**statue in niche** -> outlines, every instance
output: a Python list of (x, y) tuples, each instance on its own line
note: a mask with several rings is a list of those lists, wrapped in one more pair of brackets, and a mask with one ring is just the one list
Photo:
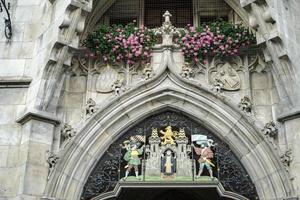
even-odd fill
[(145, 138), (144, 136), (136, 135), (137, 136), (132, 136), (128, 142), (128, 140), (124, 142), (124, 149), (125, 147), (127, 151), (124, 156), (124, 160), (127, 161), (127, 165), (125, 166), (126, 170), (124, 179), (122, 180), (126, 180), (128, 177), (132, 169), (134, 169), (135, 177), (139, 180), (140, 180), (139, 175), (139, 167), (141, 164), (141, 160), (140, 156), (143, 154), (144, 146), (144, 145), (140, 148), (142, 142), (145, 143)]
[(171, 150), (169, 149), (165, 151), (163, 155), (162, 153), (161, 166), (162, 170), (161, 170), (163, 175), (166, 177), (170, 177), (174, 175), (176, 171), (176, 158), (175, 153)]
[(239, 76), (235, 68), (228, 62), (224, 63), (215, 61), (216, 67), (216, 71), (212, 72), (211, 75), (210, 81), (214, 83), (216, 79), (222, 85), (222, 89), (225, 90), (232, 91), (239, 90), (241, 86), (241, 81)]
[(198, 161), (199, 163), (199, 171), (197, 177), (196, 175), (196, 179), (200, 178), (200, 177), (203, 172), (204, 168), (206, 168), (209, 172), (211, 180), (212, 179), (214, 179), (213, 174), (212, 167), (215, 167), (211, 160), (214, 156), (214, 154), (211, 148), (213, 145), (213, 140), (207, 138), (207, 136), (198, 134), (196, 135), (192, 135), (192, 142), (195, 142), (200, 147), (196, 147), (194, 144), (192, 145), (195, 151), (196, 155), (200, 156), (199, 157)]
[(176, 133), (172, 131), (172, 127), (171, 126), (167, 126), (165, 129), (165, 131), (160, 130), (162, 131), (159, 132), (164, 136), (161, 137), (162, 143), (160, 144), (164, 145), (168, 144), (175, 145), (175, 143)]

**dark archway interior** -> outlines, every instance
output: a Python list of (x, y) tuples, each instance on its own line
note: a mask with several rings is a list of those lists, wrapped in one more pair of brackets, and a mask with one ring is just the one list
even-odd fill
[(126, 188), (128, 189), (123, 189), (118, 197), (110, 200), (127, 200), (131, 199), (133, 200), (137, 199), (146, 200), (230, 200), (230, 198), (220, 197), (217, 192), (216, 189), (212, 188), (192, 188), (170, 189), (138, 188), (129, 188), (131, 189)]

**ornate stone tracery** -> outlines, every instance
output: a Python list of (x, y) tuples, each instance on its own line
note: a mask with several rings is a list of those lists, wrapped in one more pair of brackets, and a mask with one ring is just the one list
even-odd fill
[(224, 87), (224, 86), (223, 85), (223, 87)]
[(243, 70), (243, 66), (241, 58), (237, 57), (229, 60), (223, 61), (222, 59), (218, 58), (214, 58), (212, 63), (212, 67), (209, 70), (209, 80), (211, 84), (215, 84), (217, 82), (221, 83), (222, 87), (223, 91), (224, 90), (232, 91), (239, 90), (241, 86), (241, 80), (239, 76), (238, 71), (242, 71)]
[[(236, 157), (229, 148), (229, 146), (219, 139), (212, 133), (203, 127), (187, 117), (176, 112), (171, 111), (167, 111), (148, 118), (133, 128), (122, 135), (115, 143), (110, 146), (108, 150), (100, 160), (89, 177), (82, 194), (82, 199), (88, 199), (97, 195), (108, 192), (114, 189), (120, 178), (124, 176), (124, 172), (123, 168), (126, 164), (122, 161), (123, 151), (120, 146), (124, 141), (134, 135), (146, 135), (149, 139), (150, 146), (148, 146), (146, 152), (150, 152), (150, 149), (155, 149), (155, 151), (143, 158), (148, 160), (144, 161), (150, 164), (148, 173), (146, 170), (146, 176), (152, 174), (156, 174), (156, 170), (155, 164), (158, 164), (155, 157), (156, 153), (160, 156), (158, 152), (160, 148), (159, 144), (161, 141), (158, 134), (159, 130), (164, 133), (170, 130), (169, 126), (175, 127), (176, 136), (180, 141), (177, 147), (176, 145), (168, 144), (162, 146), (162, 153), (167, 149), (171, 149), (176, 152), (176, 148), (180, 149), (181, 153), (181, 146), (185, 146), (189, 142), (188, 138), (191, 134), (204, 133), (210, 138), (214, 140), (217, 144), (214, 150), (217, 158), (213, 160), (214, 163), (218, 163), (218, 170), (215, 170), (215, 174), (219, 179), (225, 189), (247, 197), (254, 200), (257, 196), (254, 185)], [(185, 167), (176, 169), (183, 172), (177, 172), (177, 175), (184, 172), (189, 172), (188, 174), (192, 177), (192, 166), (187, 164), (192, 164), (185, 161)], [(183, 155), (178, 155), (181, 163), (180, 159), (184, 159)], [(191, 148), (187, 146), (187, 151), (191, 152)], [(195, 169), (195, 173), (198, 169), (198, 165)]]

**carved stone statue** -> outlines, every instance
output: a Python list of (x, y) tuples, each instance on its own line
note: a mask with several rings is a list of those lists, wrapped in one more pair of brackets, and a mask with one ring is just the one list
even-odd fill
[(68, 140), (75, 136), (76, 132), (72, 127), (72, 126), (66, 123), (63, 125), (62, 131), (61, 129), (61, 135), (65, 138), (63, 139)]
[(278, 134), (278, 130), (275, 123), (272, 121), (270, 122), (268, 122), (264, 127), (262, 130), (263, 134), (268, 137), (275, 139), (277, 138)]
[(89, 98), (85, 106), (85, 112), (86, 116), (90, 117), (91, 116), (96, 112), (96, 103), (93, 99)]
[(47, 156), (46, 154), (47, 158), (47, 162), (49, 165), (49, 167), (48, 180), (50, 176), (58, 161), (59, 157), (53, 153), (49, 151), (46, 152)]
[(241, 101), (238, 106), (239, 106), (239, 108), (247, 114), (251, 114), (252, 110), (252, 107), (253, 105), (249, 97), (247, 96), (246, 96), (242, 98)]
[(160, 133), (164, 136), (161, 137), (162, 143), (160, 144), (164, 145), (168, 144), (175, 145), (175, 140), (176, 134), (172, 131), (172, 127), (171, 126), (167, 126), (165, 130), (166, 131), (162, 131), (161, 129)]
[(280, 157), (281, 161), (285, 167), (288, 172), (289, 168), (289, 167), (293, 159), (292, 155), (292, 151), (293, 150), (289, 149), (287, 151), (283, 153)]

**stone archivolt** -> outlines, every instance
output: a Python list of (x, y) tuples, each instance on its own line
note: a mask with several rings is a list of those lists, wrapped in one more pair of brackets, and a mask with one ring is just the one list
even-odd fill
[[(213, 93), (206, 87), (202, 86), (194, 79), (186, 79), (181, 76), (181, 64), (174, 62), (174, 54), (179, 55), (168, 49), (164, 49), (161, 53), (161, 62), (157, 65), (153, 67), (156, 75), (150, 79), (131, 86), (129, 90), (117, 97), (101, 102), (102, 106), (89, 118), (85, 121), (77, 125), (78, 133), (70, 144), (64, 150), (60, 152), (60, 157), (68, 157), (68, 159), (63, 159), (57, 164), (56, 169), (50, 178), (46, 192), (47, 196), (57, 197), (71, 199), (78, 199), (81, 193), (75, 193), (70, 190), (61, 190), (67, 185), (73, 184), (76, 191), (80, 191), (84, 180), (76, 181), (73, 177), (79, 176), (83, 179), (88, 176), (91, 167), (95, 165), (94, 157), (101, 157), (102, 153), (111, 143), (113, 138), (120, 134), (120, 131), (126, 129), (152, 113), (164, 109), (172, 109), (179, 110), (185, 113), (207, 125), (209, 129), (214, 130), (218, 136), (228, 143), (239, 158), (255, 183), (257, 188), (267, 188), (269, 197), (263, 196), (267, 193), (257, 191), (262, 199), (283, 198), (288, 196), (292, 191), (288, 175), (280, 161), (278, 154), (273, 148), (264, 141), (259, 129), (253, 125), (253, 121), (239, 111), (237, 103), (234, 104), (230, 98), (225, 96), (221, 98)], [(264, 185), (275, 177), (280, 182), (272, 187)], [(252, 163), (256, 163), (264, 169), (261, 170), (253, 170)], [(62, 174), (69, 174), (71, 177), (67, 179), (61, 179)], [(153, 140), (155, 140), (155, 134), (153, 134)]]
[[(207, 74), (204, 80), (199, 78), (203, 73), (197, 74), (193, 80), (183, 80), (179, 75), (182, 64), (174, 63), (170, 57), (170, 50), (163, 50), (161, 64), (153, 67), (156, 79), (151, 79), (147, 83), (143, 82), (127, 88), (133, 88), (125, 94), (108, 103), (103, 101), (105, 108), (99, 110), (87, 121), (78, 125), (80, 133), (68, 147), (59, 154), (64, 158), (58, 164), (55, 156), (50, 167), (57, 163), (56, 169), (51, 175), (45, 195), (56, 198), (77, 199), (88, 170), (96, 163), (92, 158), (102, 156), (99, 150), (110, 144), (111, 135), (114, 131), (115, 137), (119, 133), (117, 127), (123, 129), (129, 125), (128, 120), (132, 122), (139, 121), (141, 111), (146, 116), (152, 111), (171, 107), (184, 111), (208, 124), (228, 142), (238, 140), (232, 147), (240, 157), (243, 163), (254, 179), (258, 188), (265, 188), (265, 191), (259, 191), (260, 197), (264, 199), (285, 199), (294, 194), (287, 174), (283, 172), (278, 161), (278, 155), (263, 141), (258, 132), (239, 111), (235, 110), (237, 104), (233, 104), (226, 97), (222, 100), (208, 91), (206, 87), (200, 87), (199, 83), (205, 85), (205, 80), (209, 80)], [(58, 97), (63, 87), (64, 77), (64, 70), (70, 66), (73, 48), (77, 48), (79, 38), (78, 34), (82, 33), (86, 10), (90, 10), (91, 1), (71, 1), (66, 4), (65, 17), (60, 27), (58, 39), (53, 46), (51, 54), (43, 72), (43, 80), (40, 87), (35, 104), (38, 109), (45, 111), (51, 111), (56, 110), (58, 103)], [(276, 29), (276, 24), (269, 11), (269, 3), (262, 1), (241, 1), (249, 15), (249, 24), (261, 33), (261, 38), (259, 42), (264, 48), (265, 61), (272, 65), (276, 69), (274, 73), (283, 80), (274, 80), (282, 89), (281, 98), (285, 98), (289, 94), (294, 97), (294, 88), (287, 88), (292, 85), (299, 87), (292, 82), (298, 79), (281, 76), (281, 74), (286, 74), (284, 70), (293, 78), (292, 68), (283, 43)], [(255, 162), (260, 166), (263, 170), (255, 170), (248, 164)], [(289, 153), (282, 157), (284, 163), (290, 164)], [(106, 116), (115, 117), (114, 121), (107, 121)], [(190, 111), (195, 108), (202, 110), (194, 114)], [(278, 182), (271, 187), (266, 183), (272, 183), (274, 179)], [(84, 69), (78, 74), (85, 75), (88, 70)], [(126, 82), (127, 87), (131, 81), (127, 75)], [(270, 33), (267, 38), (262, 36), (264, 32)], [(147, 104), (151, 104), (152, 109), (147, 108)], [(227, 135), (219, 130), (226, 131)], [(97, 145), (101, 140), (101, 146)], [(56, 0), (54, 3), (63, 1)], [(210, 110), (204, 108), (206, 105)], [(237, 78), (236, 73), (232, 74)], [(228, 84), (232, 86), (237, 84)], [(272, 59), (275, 64), (271, 63)]]

